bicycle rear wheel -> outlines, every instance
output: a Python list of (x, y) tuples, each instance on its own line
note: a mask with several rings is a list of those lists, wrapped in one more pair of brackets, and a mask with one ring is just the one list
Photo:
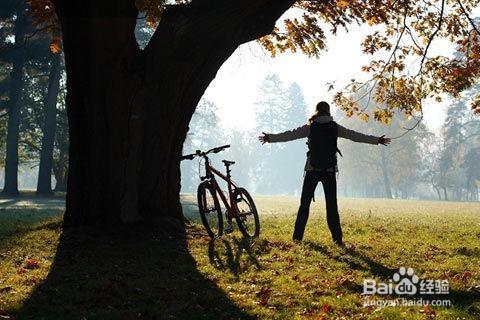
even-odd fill
[(219, 237), (223, 234), (223, 218), (221, 208), (216, 194), (214, 190), (211, 185), (207, 182), (202, 182), (198, 187), (197, 193), (198, 207), (202, 222), (207, 232), (212, 239)]
[(260, 223), (258, 213), (256, 207), (252, 198), (246, 189), (242, 188), (238, 188), (234, 190), (233, 197), (233, 206), (235, 206), (237, 216), (235, 217), (239, 228), (243, 235), (247, 238), (255, 238), (259, 236), (260, 228)]

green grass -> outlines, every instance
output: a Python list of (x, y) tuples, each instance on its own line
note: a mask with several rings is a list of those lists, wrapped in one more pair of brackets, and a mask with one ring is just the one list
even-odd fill
[[(313, 204), (303, 243), (295, 244), (290, 239), (298, 203), (298, 198), (280, 197), (255, 197), (261, 216), (261, 236), (254, 244), (245, 242), (238, 231), (211, 242), (198, 223), (191, 196), (184, 196), (186, 214), (192, 221), (186, 239), (176, 240), (150, 229), (119, 230), (107, 234), (97, 231), (61, 233), (61, 214), (59, 210), (43, 209), (8, 209), (0, 212), (0, 315), (26, 319), (112, 319), (197, 318), (218, 319), (222, 318), (339, 319), (480, 319), (480, 204), (418, 201), (342, 199), (339, 204), (347, 249), (340, 248), (332, 244), (324, 216), (323, 198)], [(412, 267), (422, 279), (449, 279), (451, 293), (446, 297), (452, 301), (453, 307), (365, 307), (362, 292), (363, 279), (372, 278), (386, 282), (400, 266)]]

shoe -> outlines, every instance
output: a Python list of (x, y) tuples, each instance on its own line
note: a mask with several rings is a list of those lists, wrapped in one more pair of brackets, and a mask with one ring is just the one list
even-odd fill
[(294, 243), (298, 243), (297, 244), (302, 242), (302, 239), (300, 238), (301, 239), (294, 237), (293, 236), (292, 240)]
[(337, 246), (345, 248), (346, 247), (345, 243), (341, 240), (333, 240), (333, 241)]
[(227, 222), (227, 224), (224, 230), (225, 233), (228, 234), (233, 232), (233, 227), (231, 223), (232, 222)]

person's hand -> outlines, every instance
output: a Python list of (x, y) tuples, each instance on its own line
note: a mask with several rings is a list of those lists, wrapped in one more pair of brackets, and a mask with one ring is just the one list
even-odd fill
[(263, 132), (262, 131), (262, 135), (258, 136), (258, 140), (263, 144), (271, 142), (270, 141), (268, 134), (267, 134)]
[(378, 143), (383, 145), (386, 146), (389, 144), (390, 144), (391, 140), (390, 138), (386, 138), (385, 135), (381, 135), (383, 136), (379, 137)]

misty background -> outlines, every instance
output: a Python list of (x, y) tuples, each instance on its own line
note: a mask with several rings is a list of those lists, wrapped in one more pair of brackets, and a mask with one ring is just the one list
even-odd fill
[[(380, 136), (397, 137), (389, 147), (361, 144), (339, 138), (339, 147), (344, 157), (339, 156), (338, 193), (344, 197), (377, 197), (386, 198), (478, 201), (480, 176), (480, 121), (465, 104), (464, 98), (480, 89), (476, 87), (461, 98), (448, 105), (445, 120), (439, 128), (431, 129), (421, 122), (414, 130), (405, 130), (416, 125), (418, 120), (397, 113), (389, 126), (371, 120), (365, 122), (357, 118), (348, 118), (341, 111), (334, 112), (333, 116), (336, 121), (345, 127), (368, 134)], [(221, 158), (236, 161), (232, 174), (235, 181), (257, 194), (300, 195), (307, 148), (305, 139), (284, 143), (277, 143), (262, 145), (256, 139), (260, 132), (277, 133), (304, 125), (314, 109), (314, 105), (307, 105), (301, 87), (296, 83), (285, 82), (276, 74), (269, 74), (259, 83), (254, 108), (254, 116), (251, 120), (252, 129), (243, 129), (224, 127), (219, 116), (221, 108), (208, 99), (202, 99), (190, 124), (190, 130), (184, 148), (185, 154), (225, 144), (233, 146), (227, 151), (211, 156), (214, 166), (222, 168)], [(203, 174), (203, 163), (194, 160), (182, 162), (182, 192), (195, 192), (199, 179), (199, 172)], [(317, 193), (323, 192), (318, 188)]]
[[(340, 32), (330, 43), (328, 50), (318, 59), (308, 58), (300, 54), (285, 54), (272, 59), (255, 44), (243, 45), (223, 66), (200, 102), (190, 124), (190, 129), (184, 147), (184, 153), (191, 153), (198, 149), (206, 150), (219, 145), (231, 144), (231, 149), (211, 157), (213, 165), (223, 172), (222, 158), (238, 162), (232, 168), (233, 180), (257, 194), (287, 195), (299, 195), (302, 185), (307, 146), (306, 139), (283, 143), (261, 145), (256, 138), (261, 132), (276, 133), (302, 126), (313, 112), (316, 103), (321, 100), (331, 101), (334, 91), (329, 91), (330, 84), (339, 89), (353, 78), (358, 79), (367, 76), (359, 71), (369, 58), (361, 53), (360, 44), (367, 30), (355, 27), (350, 33)], [(372, 146), (339, 139), (339, 147), (344, 157), (339, 157), (338, 194), (344, 197), (383, 197), (387, 198), (479, 201), (480, 173), (480, 119), (474, 116), (465, 101), (480, 89), (477, 85), (457, 99), (446, 97), (441, 101), (425, 101), (423, 121), (414, 129), (394, 141), (389, 147)], [(48, 85), (50, 63), (47, 37), (37, 37), (28, 41), (32, 52), (25, 69), (25, 84), (20, 104), (21, 114), (19, 152), (19, 188), (24, 189), (36, 189), (42, 132), (45, 115), (44, 99)], [(65, 191), (68, 163), (68, 127), (64, 102), (65, 90), (65, 76), (62, 70), (57, 107), (56, 129), (52, 179), (57, 191)], [(405, 133), (405, 128), (416, 126), (417, 120), (397, 113), (389, 126), (372, 121), (365, 122), (357, 118), (349, 118), (332, 106), (333, 117), (339, 123), (349, 128), (368, 134), (397, 137)], [(199, 182), (199, 172), (203, 174), (203, 164), (194, 160), (182, 162), (182, 193), (194, 193)], [(9, 73), (9, 59), (10, 51), (0, 57), (2, 64), (0, 71), (0, 103), (5, 103)], [(1, 117), (0, 122), (0, 167), (4, 167), (7, 117)], [(137, 30), (137, 39), (142, 46), (147, 43), (151, 33), (140, 21)], [(451, 48), (444, 48), (441, 43), (434, 50), (441, 50), (447, 55), (455, 51)], [(4, 171), (0, 170), (0, 182), (3, 186)], [(5, 43), (12, 41), (12, 36), (4, 36)], [(322, 194), (321, 188), (317, 188), (317, 193)], [(375, 109), (371, 102), (369, 108)]]

